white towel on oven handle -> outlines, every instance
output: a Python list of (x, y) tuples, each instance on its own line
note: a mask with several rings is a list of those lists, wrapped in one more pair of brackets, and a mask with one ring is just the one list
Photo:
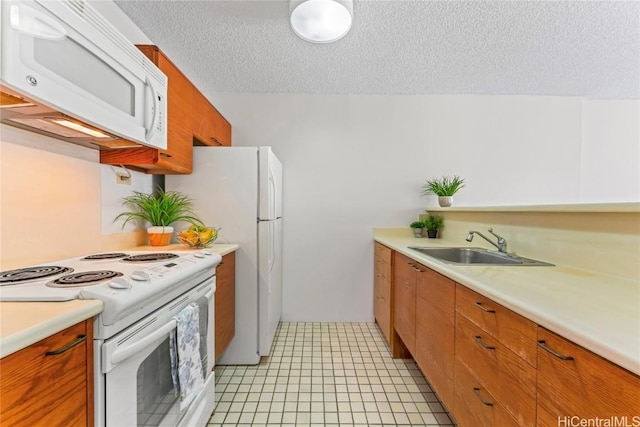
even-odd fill
[(172, 358), (177, 357), (177, 364), (172, 359), (172, 374), (174, 378), (174, 385), (176, 385), (176, 379), (181, 398), (180, 405), (180, 411), (184, 410), (204, 387), (204, 382), (200, 352), (199, 315), (199, 307), (195, 302), (186, 307), (174, 317), (176, 321), (175, 339), (170, 339)]

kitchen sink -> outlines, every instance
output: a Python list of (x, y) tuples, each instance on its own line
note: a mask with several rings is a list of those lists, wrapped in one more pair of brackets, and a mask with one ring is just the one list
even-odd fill
[(456, 247), (408, 247), (413, 250), (446, 263), (462, 265), (489, 265), (512, 266), (554, 266), (552, 264), (511, 254), (480, 248)]

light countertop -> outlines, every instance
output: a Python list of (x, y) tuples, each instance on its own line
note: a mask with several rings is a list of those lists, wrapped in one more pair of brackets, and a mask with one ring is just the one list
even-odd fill
[(181, 244), (173, 244), (165, 246), (138, 246), (134, 248), (131, 248), (131, 250), (146, 251), (187, 251), (208, 250), (212, 252), (217, 253), (223, 256), (239, 249), (239, 245), (235, 244), (216, 244), (214, 243), (202, 249), (193, 249)]
[(624, 368), (640, 376), (640, 285), (637, 281), (597, 274), (559, 265), (554, 267), (496, 266), (463, 266), (447, 264), (407, 248), (411, 246), (455, 247), (461, 246), (459, 241), (454, 242), (443, 239), (414, 238), (393, 229), (374, 229), (374, 240), (415, 260), (522, 315), (542, 326), (561, 335)]
[(102, 301), (96, 300), (74, 300), (62, 302), (0, 302), (0, 358), (8, 355), (48, 337), (69, 327), (94, 316), (102, 311), (103, 305)]

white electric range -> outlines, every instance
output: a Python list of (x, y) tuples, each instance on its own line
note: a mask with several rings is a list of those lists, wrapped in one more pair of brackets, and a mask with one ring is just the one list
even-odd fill
[[(104, 305), (103, 312), (94, 318), (95, 426), (149, 425), (160, 426), (205, 426), (215, 406), (214, 376), (213, 372), (215, 268), (221, 260), (220, 255), (207, 250), (189, 251), (102, 253), (66, 259), (0, 272), (0, 301), (63, 301), (75, 299), (100, 299)], [(192, 391), (186, 402), (180, 384), (176, 383), (170, 341), (175, 338), (178, 317), (183, 310), (194, 306), (198, 307), (199, 336), (191, 339), (198, 343), (204, 384), (201, 390)]]

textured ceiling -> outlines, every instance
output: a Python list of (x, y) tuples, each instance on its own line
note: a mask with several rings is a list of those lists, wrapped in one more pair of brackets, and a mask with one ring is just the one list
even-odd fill
[(311, 44), (296, 37), (288, 24), (289, 2), (284, 0), (242, 1), (167, 1), (115, 0), (117, 4), (147, 36), (167, 54), (197, 86), (208, 92), (327, 93), (334, 94), (502, 94), (584, 96), (594, 98), (640, 99), (640, 1), (501, 1), (355, 0), (353, 29), (341, 40), (331, 44)]

